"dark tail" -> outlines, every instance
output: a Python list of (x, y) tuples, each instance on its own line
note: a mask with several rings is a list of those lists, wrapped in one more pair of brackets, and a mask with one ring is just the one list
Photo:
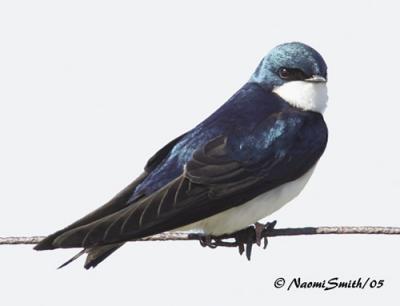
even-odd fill
[(86, 252), (86, 249), (81, 250), (78, 254), (77, 254), (67, 261), (58, 267), (57, 269), (60, 269), (66, 266), (78, 258)]
[(64, 263), (58, 267), (58, 269), (62, 268), (66, 266), (77, 259), (78, 258), (85, 253), (89, 254), (86, 256), (86, 260), (84, 266), (85, 269), (93, 268), (95, 267), (115, 251), (124, 244), (122, 243), (118, 244), (114, 244), (95, 247), (90, 248), (81, 250), (80, 252)]
[(88, 252), (84, 266), (85, 269), (93, 268), (95, 267), (110, 255), (123, 245), (123, 243), (118, 243), (120, 244), (114, 244), (95, 247), (90, 248)]

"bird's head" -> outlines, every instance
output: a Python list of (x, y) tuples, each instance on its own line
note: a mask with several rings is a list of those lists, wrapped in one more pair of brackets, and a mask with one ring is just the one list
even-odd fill
[(322, 113), (326, 107), (328, 99), (326, 81), (327, 83), (327, 67), (325, 62), (321, 55), (314, 49), (302, 43), (296, 42), (292, 42), (279, 45), (270, 51), (263, 59), (249, 81), (259, 83), (266, 90), (272, 91), (288, 102), (291, 105), (304, 110), (316, 111)]

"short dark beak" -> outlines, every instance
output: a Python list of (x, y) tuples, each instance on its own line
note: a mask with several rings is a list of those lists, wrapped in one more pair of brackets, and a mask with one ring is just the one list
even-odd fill
[(313, 75), (313, 76), (304, 80), (304, 81), (308, 82), (317, 83), (326, 83), (327, 81), (324, 77), (316, 75)]

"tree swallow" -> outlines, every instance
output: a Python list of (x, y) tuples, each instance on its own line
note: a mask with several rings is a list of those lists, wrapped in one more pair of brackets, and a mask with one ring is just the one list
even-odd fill
[(243, 229), (274, 212), (299, 194), (309, 179), (327, 144), (328, 131), (322, 115), (327, 105), (327, 67), (321, 55), (314, 49), (302, 43), (293, 42), (280, 45), (271, 50), (262, 60), (248, 82), (241, 88), (224, 104), (210, 116), (191, 130), (176, 138), (159, 150), (147, 163), (142, 174), (133, 182), (103, 206), (63, 229), (47, 237), (35, 246), (35, 250), (47, 250), (59, 248), (84, 248), (79, 254), (88, 253), (85, 268), (94, 267), (127, 241), (137, 239), (171, 230), (189, 230), (198, 232), (206, 236), (217, 236), (233, 233)]

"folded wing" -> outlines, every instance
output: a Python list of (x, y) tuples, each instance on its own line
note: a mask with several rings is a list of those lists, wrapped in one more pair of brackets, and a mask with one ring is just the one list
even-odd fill
[(269, 118), (254, 131), (253, 137), (243, 139), (239, 143), (229, 141), (229, 137), (221, 136), (210, 141), (195, 152), (181, 175), (152, 194), (141, 198), (134, 204), (97, 220), (62, 233), (53, 242), (53, 246), (62, 248), (77, 247), (90, 247), (123, 242), (140, 238), (170, 230), (193, 223), (235, 206), (240, 205), (260, 194), (284, 183), (298, 178), (314, 165), (326, 147), (327, 131), (322, 119), (314, 116), (294, 119), (290, 114), (278, 114), (273, 118)]

